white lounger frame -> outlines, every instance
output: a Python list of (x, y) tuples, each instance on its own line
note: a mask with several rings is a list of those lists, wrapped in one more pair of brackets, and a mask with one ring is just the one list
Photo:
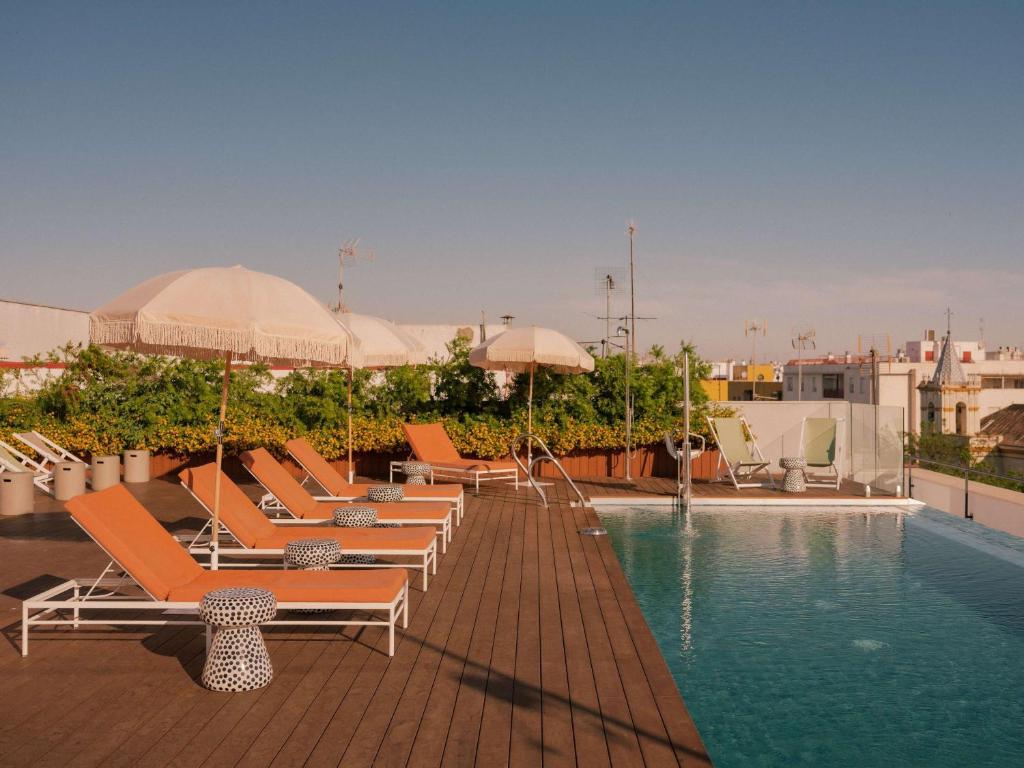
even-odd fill
[[(512, 480), (517, 491), (519, 486), (518, 468), (479, 470), (474, 470), (446, 465), (442, 463), (424, 462), (431, 463), (430, 484), (434, 484), (435, 478), (454, 480), (461, 482), (469, 480), (475, 484), (475, 491), (479, 493), (480, 482), (496, 480)], [(396, 470), (400, 471), (402, 461), (392, 461), (389, 465), (389, 482), (393, 482), (394, 474)], [(411, 456), (409, 461), (420, 461)]]
[(0, 446), (21, 464), (20, 466), (12, 464), (0, 457), (0, 465), (5, 471), (16, 472), (31, 472), (33, 476), (33, 484), (49, 496), (54, 494), (53, 484), (54, 480), (52, 471), (46, 468), (41, 464), (5, 442), (0, 441)]
[[(85, 464), (86, 462), (69, 451), (35, 430), (24, 433), (12, 433), (13, 437), (40, 455), (47, 462), (54, 464), (64, 461), (68, 461)], [(30, 435), (33, 439), (38, 440), (38, 444), (24, 438), (24, 434)]]
[[(452, 514), (455, 508), (450, 508), (445, 517), (432, 520), (426, 520), (419, 518), (404, 519), (390, 516), (381, 522), (394, 523), (401, 525), (417, 525), (422, 526), (433, 525), (438, 527), (437, 534), (442, 544), (442, 554), (446, 554), (448, 544), (452, 539)], [(258, 505), (260, 509), (287, 513), (292, 519), (271, 518), (274, 523), (323, 524), (331, 520), (310, 520), (295, 518), (292, 512), (280, 502), (274, 494), (246, 467), (250, 474), (263, 488), (266, 492), (262, 496)], [(319, 496), (313, 496), (316, 501), (346, 503), (352, 500), (345, 497)], [(369, 506), (373, 506), (373, 502), (365, 502)], [(441, 503), (446, 500), (437, 500)]]
[[(429, 575), (437, 575), (437, 543), (434, 539), (429, 546), (420, 552), (411, 552), (407, 549), (369, 549), (345, 548), (343, 554), (356, 554), (391, 557), (419, 557), (421, 562), (413, 564), (404, 563), (336, 564), (330, 567), (341, 569), (400, 568), (421, 570), (424, 592), (428, 587)], [(226, 533), (232, 546), (218, 548), (218, 567), (253, 567), (254, 561), (276, 558), (281, 561), (278, 566), (283, 568), (283, 549), (264, 549), (245, 547), (221, 518), (222, 535)], [(209, 541), (213, 519), (209, 519), (192, 539), (183, 542), (189, 553), (198, 560), (202, 556), (210, 557)], [(296, 526), (325, 527), (322, 521), (310, 521), (293, 519), (280, 522)], [(197, 502), (209, 511), (192, 490), (183, 485)], [(241, 562), (223, 563), (219, 559), (229, 557)], [(201, 566), (210, 567), (210, 563), (199, 560)], [(301, 534), (297, 533), (295, 538), (301, 538)]]
[[(168, 619), (165, 614), (175, 612), (198, 613), (198, 602), (186, 602), (157, 600), (124, 569), (112, 556), (110, 562), (97, 579), (70, 579), (24, 601), (22, 605), (22, 656), (28, 656), (30, 628), (44, 626), (71, 626), (74, 630), (84, 626), (138, 626), (203, 625), (200, 619)], [(387, 626), (389, 631), (388, 656), (394, 656), (395, 630), (398, 618), (402, 618), (402, 628), (408, 628), (408, 579), (392, 602), (379, 603), (278, 602), (279, 611), (306, 610), (339, 610), (388, 611), (388, 619), (333, 620), (311, 616), (306, 619), (276, 619), (265, 624), (273, 626), (291, 626), (307, 624), (313, 626)], [(110, 610), (114, 608), (127, 610), (158, 611), (163, 615), (151, 619), (83, 619), (82, 612), (92, 610)], [(143, 596), (120, 595), (113, 590), (128, 588), (140, 589)], [(111, 554), (94, 539), (93, 540), (109, 558)], [(111, 577), (107, 575), (118, 572), (123, 575)]]

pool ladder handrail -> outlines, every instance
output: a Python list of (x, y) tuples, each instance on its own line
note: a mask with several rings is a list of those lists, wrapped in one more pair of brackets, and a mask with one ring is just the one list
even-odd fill
[[(550, 451), (545, 442), (537, 435), (533, 433), (522, 433), (511, 444), (511, 454), (514, 461), (525, 474), (530, 485), (540, 496), (545, 509), (549, 506), (544, 490), (533, 477), (532, 471), (536, 463), (544, 461), (551, 461), (578, 497), (582, 506), (587, 506), (586, 499), (559, 461)], [(541, 452), (531, 458), (528, 466), (523, 463), (517, 452), (524, 440), (530, 442), (536, 442)]]

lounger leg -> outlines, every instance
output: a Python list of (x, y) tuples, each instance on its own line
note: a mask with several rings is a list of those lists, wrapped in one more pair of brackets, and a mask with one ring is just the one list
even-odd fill
[(28, 654), (28, 643), (29, 619), (27, 606), (23, 602), (22, 609), (22, 625), (21, 629), (22, 639), (21, 655), (26, 658)]
[(74, 598), (76, 604), (73, 610), (73, 620), (74, 618), (73, 628), (78, 630), (79, 626), (80, 610), (78, 604), (77, 604), (80, 597), (80, 587), (76, 584), (73, 592)]
[(389, 657), (394, 657), (395, 635), (395, 627), (396, 621), (395, 608), (393, 607), (389, 609), (389, 648), (388, 653)]
[(403, 608), (403, 628), (408, 628), (409, 614), (409, 593), (408, 584), (404, 587)]
[(429, 554), (424, 555), (423, 570), (423, 587), (424, 593), (428, 588), (428, 576), (429, 558)]
[(442, 529), (440, 533), (441, 542), (442, 550), (442, 554), (446, 554), (447, 544), (447, 532), (446, 534), (447, 526), (444, 524), (442, 524)]
[(479, 484), (480, 480), (479, 475), (478, 473), (475, 473), (475, 490), (478, 495), (479, 493)]

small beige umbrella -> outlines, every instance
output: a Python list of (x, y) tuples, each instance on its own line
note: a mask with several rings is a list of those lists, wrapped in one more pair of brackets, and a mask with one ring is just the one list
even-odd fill
[[(528, 409), (528, 432), (532, 433), (532, 407), (534, 376), (537, 367), (548, 367), (559, 373), (579, 373), (592, 371), (595, 365), (593, 357), (577, 343), (558, 331), (535, 326), (508, 329), (471, 350), (469, 360), (472, 365), (489, 370), (503, 370), (519, 373), (529, 372)], [(531, 445), (528, 441), (528, 459), (533, 457)]]
[(336, 315), (336, 319), (349, 333), (357, 348), (357, 352), (350, 356), (348, 370), (348, 482), (354, 481), (352, 409), (353, 368), (369, 368), (376, 369), (406, 365), (419, 365), (427, 362), (427, 352), (421, 343), (413, 336), (387, 320), (374, 316), (347, 312)]
[(204, 268), (168, 273), (146, 280), (90, 314), (90, 341), (98, 345), (142, 353), (169, 355), (202, 359), (224, 358), (225, 366), (216, 436), (216, 473), (211, 545), (211, 566), (216, 569), (220, 508), (220, 468), (222, 464), (224, 424), (232, 359), (283, 365), (344, 365), (350, 346), (350, 336), (335, 320), (328, 310), (303, 289), (282, 278), (237, 266), (229, 268)]

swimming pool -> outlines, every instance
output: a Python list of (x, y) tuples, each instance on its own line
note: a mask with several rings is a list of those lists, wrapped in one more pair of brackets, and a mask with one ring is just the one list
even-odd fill
[(601, 508), (599, 514), (655, 637), (717, 766), (995, 766), (1024, 765), (1024, 541), (933, 510), (805, 508), (695, 509), (689, 516), (655, 508)]

